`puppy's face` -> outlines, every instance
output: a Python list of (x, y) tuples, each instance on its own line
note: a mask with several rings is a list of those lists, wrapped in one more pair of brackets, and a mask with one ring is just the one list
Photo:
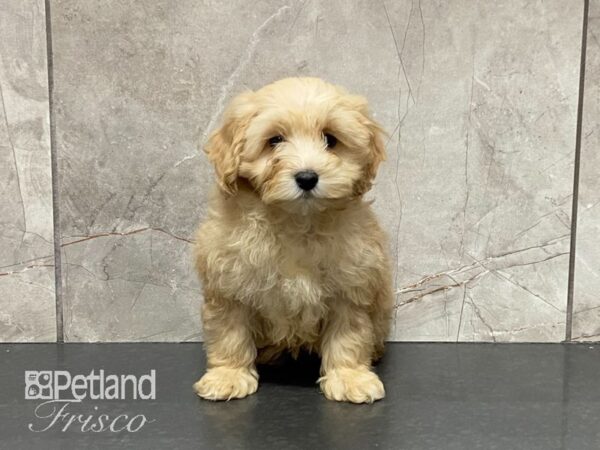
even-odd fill
[(332, 204), (359, 196), (370, 188), (378, 166), (384, 157), (381, 129), (368, 115), (367, 103), (363, 98), (347, 94), (341, 89), (314, 78), (291, 78), (278, 81), (257, 91), (242, 94), (233, 101), (225, 113), (222, 127), (211, 136), (206, 151), (215, 165), (220, 187), (229, 194), (235, 194), (240, 179), (246, 180), (266, 204), (277, 204), (291, 210), (323, 209)]

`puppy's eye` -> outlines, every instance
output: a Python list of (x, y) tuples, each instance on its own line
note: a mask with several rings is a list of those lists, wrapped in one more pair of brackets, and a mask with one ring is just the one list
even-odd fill
[(274, 147), (283, 142), (284, 140), (283, 136), (279, 135), (275, 136), (274, 136), (268, 139), (268, 144), (272, 147)]
[(325, 133), (324, 136), (325, 143), (328, 148), (334, 148), (336, 145), (338, 141), (336, 137), (331, 134), (327, 133)]

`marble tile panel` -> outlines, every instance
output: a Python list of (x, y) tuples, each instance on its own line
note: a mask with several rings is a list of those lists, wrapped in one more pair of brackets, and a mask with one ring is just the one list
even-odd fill
[(0, 197), (0, 342), (50, 342), (56, 339), (53, 239), (53, 218), (49, 118), (49, 103), (46, 40), (45, 9), (43, 0), (8, 0), (0, 3)]
[[(536, 3), (520, 0), (500, 2), (382, 1), (334, 2), (324, 1), (194, 2), (110, 2), (112, 6), (72, 0), (53, 1), (55, 85), (66, 338), (73, 341), (166, 340), (200, 339), (197, 313), (202, 297), (190, 267), (190, 239), (206, 208), (205, 199), (213, 180), (212, 169), (196, 147), (216, 125), (227, 102), (237, 93), (286, 76), (309, 75), (322, 77), (369, 98), (374, 115), (389, 132), (388, 155), (372, 194), (376, 211), (390, 236), (397, 295), (393, 340), (442, 341), (561, 341), (564, 336), (572, 184), (581, 30), (582, 4), (553, 1)], [(158, 245), (172, 253), (160, 253)]]

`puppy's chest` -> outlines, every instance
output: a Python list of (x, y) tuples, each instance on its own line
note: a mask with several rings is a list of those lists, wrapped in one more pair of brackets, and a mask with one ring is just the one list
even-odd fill
[(332, 282), (328, 272), (335, 269), (331, 264), (332, 251), (328, 243), (309, 235), (295, 239), (281, 239), (277, 246), (277, 252), (270, 263), (278, 281), (271, 292), (281, 305), (292, 305), (296, 303), (317, 304), (325, 297), (332, 296), (337, 287)]
[(227, 287), (238, 299), (267, 314), (271, 313), (291, 317), (305, 314), (314, 315), (326, 310), (327, 299), (338, 297), (348, 285), (348, 277), (356, 263), (339, 238), (339, 234), (296, 233), (277, 232), (267, 228), (255, 228), (247, 227), (246, 231), (231, 249), (230, 257), (234, 260), (233, 270), (221, 275), (226, 277), (220, 285)]
[(248, 235), (242, 237), (233, 250), (238, 255), (232, 255), (236, 260), (234, 272), (244, 276), (232, 281), (237, 285), (238, 295), (243, 292), (246, 299), (240, 299), (258, 308), (283, 309), (298, 312), (302, 305), (314, 305), (321, 302), (323, 298), (331, 296), (336, 289), (328, 273), (336, 268), (331, 263), (334, 252), (331, 240), (311, 233), (303, 234), (279, 233), (270, 229), (248, 229)]
[(261, 329), (268, 342), (283, 342), (292, 347), (304, 342), (314, 342), (318, 337), (321, 324), (327, 313), (327, 299), (335, 295), (336, 287), (328, 275), (328, 264), (327, 251), (320, 242), (311, 241), (307, 239), (287, 240), (278, 243), (270, 261), (265, 261), (265, 266), (270, 268), (269, 273), (265, 273), (264, 282), (265, 289), (257, 293), (252, 300), (253, 306), (259, 313), (263, 320)]

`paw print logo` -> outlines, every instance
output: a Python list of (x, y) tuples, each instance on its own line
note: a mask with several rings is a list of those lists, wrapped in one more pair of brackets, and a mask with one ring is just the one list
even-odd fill
[(25, 399), (30, 400), (28, 399), (53, 400), (52, 375), (52, 371), (25, 371)]

